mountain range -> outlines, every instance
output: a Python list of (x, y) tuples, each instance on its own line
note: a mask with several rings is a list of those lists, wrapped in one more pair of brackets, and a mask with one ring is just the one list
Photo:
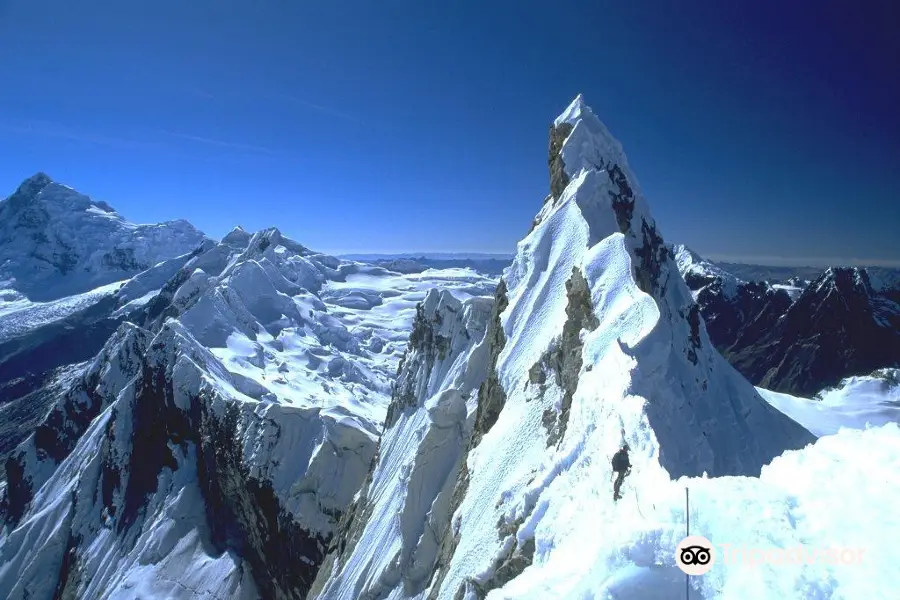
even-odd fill
[[(866, 547), (868, 560), (850, 570), (823, 563), (754, 570), (727, 561), (688, 583), (694, 598), (886, 598), (898, 554), (890, 544), (900, 524), (892, 515), (900, 457), (897, 288), (890, 274), (834, 267), (811, 281), (745, 281), (685, 248), (667, 244), (621, 146), (579, 95), (549, 127), (548, 190), (510, 263), (504, 257), (335, 257), (315, 251), (271, 228), (211, 239), (181, 220), (149, 226), (130, 223), (109, 206), (37, 174), (0, 203), (0, 434), (6, 476), (0, 486), (0, 596), (19, 599), (246, 598), (330, 599), (677, 598), (686, 582), (672, 558), (687, 524), (716, 544)], [(632, 465), (621, 501), (612, 499), (610, 456), (627, 443)], [(869, 467), (863, 475), (856, 459), (865, 454)]]
[(849, 377), (867, 374), (879, 369), (900, 367), (900, 274), (896, 270), (840, 267), (826, 268), (811, 281), (790, 280), (782, 283), (763, 281), (746, 282), (703, 259), (682, 245), (674, 248), (680, 269), (700, 308), (714, 344), (731, 363), (754, 384), (776, 391), (802, 396), (812, 395)]

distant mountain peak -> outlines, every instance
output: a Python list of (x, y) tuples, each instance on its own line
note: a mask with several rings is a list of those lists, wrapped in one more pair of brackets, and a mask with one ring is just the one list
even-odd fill
[(221, 240), (223, 244), (235, 246), (246, 247), (250, 242), (252, 235), (241, 227), (243, 226), (239, 225), (235, 227), (225, 236)]
[(15, 289), (35, 301), (44, 301), (87, 291), (96, 287), (125, 279), (160, 262), (191, 251), (207, 238), (185, 220), (143, 225), (128, 222), (106, 202), (97, 201), (67, 186), (54, 181), (46, 173), (40, 172), (23, 181), (12, 195), (0, 204), (0, 281), (7, 281)]
[(39, 171), (30, 177), (24, 180), (20, 187), (25, 186), (31, 186), (44, 187), (49, 184), (53, 182), (52, 178), (44, 172)]
[(870, 296), (875, 293), (866, 269), (857, 267), (828, 267), (818, 279), (812, 282), (808, 289), (815, 295), (834, 290), (843, 295), (847, 294)]
[(46, 174), (42, 172), (38, 172), (22, 182), (8, 199), (10, 206), (17, 208), (25, 205), (34, 201), (43, 190), (54, 181)]

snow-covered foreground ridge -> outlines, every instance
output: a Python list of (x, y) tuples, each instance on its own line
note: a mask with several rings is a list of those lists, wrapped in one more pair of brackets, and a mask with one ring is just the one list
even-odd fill
[(0, 488), (0, 598), (304, 598), (339, 522), (368, 473), (390, 397), (392, 384), (419, 301), (442, 298), (441, 307), (461, 304), (448, 292), (427, 292), (438, 285), (475, 306), (497, 283), (466, 269), (404, 275), (316, 253), (270, 229), (252, 235), (238, 228), (217, 244), (210, 242), (180, 260), (173, 276), (151, 289), (159, 274), (150, 270), (130, 280), (110, 296), (115, 313), (128, 315), (99, 353), (56, 387), (51, 410), (35, 432), (16, 448), (6, 465), (6, 481)]
[[(653, 567), (653, 548), (674, 547), (684, 513), (662, 501), (677, 485), (672, 478), (711, 476), (758, 476), (763, 466), (786, 450), (801, 448), (815, 439), (807, 431), (767, 404), (712, 348), (697, 307), (650, 213), (620, 146), (579, 97), (550, 127), (550, 193), (498, 287), (483, 341), (469, 340), (468, 356), (460, 353), (451, 369), (430, 370), (427, 361), (405, 362), (399, 381), (423, 379), (401, 403), (395, 398), (373, 471), (344, 524), (327, 564), (319, 573), (314, 590), (321, 599), (444, 598), (456, 600), (483, 598), (650, 598), (673, 597), (671, 568)], [(624, 440), (630, 445), (633, 466), (625, 501), (612, 503), (610, 457)], [(638, 516), (634, 497), (654, 494), (658, 492), (662, 508), (646, 519)], [(640, 548), (632, 547), (647, 530), (670, 532)]]

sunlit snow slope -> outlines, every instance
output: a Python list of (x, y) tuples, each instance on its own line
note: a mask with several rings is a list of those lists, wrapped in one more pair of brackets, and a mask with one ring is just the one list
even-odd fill
[(882, 369), (868, 376), (847, 377), (836, 387), (823, 390), (816, 397), (809, 399), (758, 388), (763, 397), (776, 408), (802, 425), (817, 436), (835, 434), (842, 428), (861, 429), (880, 426), (889, 423), (900, 423), (900, 369)]
[(492, 293), (497, 282), (467, 269), (401, 274), (316, 253), (270, 229), (252, 235), (238, 228), (217, 244), (206, 244), (161, 282), (157, 272), (145, 271), (115, 290), (113, 312), (128, 315), (94, 359), (67, 368), (49, 388), (51, 410), (37, 428), (10, 456), (0, 494), (0, 598), (305, 598), (339, 522), (368, 474), (397, 370), (419, 304), (435, 286), (444, 288), (445, 301), (479, 303), (476, 297)]
[[(655, 559), (625, 555), (644, 529), (671, 528), (671, 545), (683, 514), (663, 511), (654, 522), (639, 518), (633, 496), (615, 506), (612, 499), (609, 459), (624, 440), (631, 444), (633, 469), (625, 496), (676, 489), (670, 480), (683, 476), (758, 476), (762, 467), (787, 449), (800, 448), (815, 438), (770, 405), (712, 349), (697, 307), (650, 214), (620, 146), (578, 96), (550, 129), (550, 194), (498, 286), (484, 342), (470, 346), (470, 363), (478, 353), (487, 354), (490, 370), (444, 382), (444, 387), (421, 390), (406, 421), (388, 422), (364, 508), (342, 526), (347, 542), (332, 549), (332, 572), (320, 571), (316, 589), (322, 599), (443, 598), (602, 598), (615, 587), (613, 578), (635, 578), (630, 584), (617, 584), (615, 598), (673, 598), (665, 576), (654, 589), (654, 573), (644, 578), (635, 562)], [(465, 454), (452, 468), (414, 477), (407, 473), (423, 453), (429, 455), (427, 413), (432, 405), (482, 379), (477, 399), (468, 403), (464, 434)], [(388, 444), (401, 436), (418, 443)]]

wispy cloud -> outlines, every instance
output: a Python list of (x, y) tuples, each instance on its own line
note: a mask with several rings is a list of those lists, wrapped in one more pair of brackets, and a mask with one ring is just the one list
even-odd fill
[(282, 94), (281, 97), (288, 101), (325, 114), (356, 123), (363, 124), (362, 120), (354, 116), (330, 107), (308, 101), (289, 94)]
[(218, 147), (266, 154), (275, 154), (275, 151), (267, 147), (223, 140), (166, 130), (159, 130), (160, 133), (170, 137)]
[(900, 268), (900, 259), (851, 258), (843, 257), (796, 257), (732, 255), (710, 254), (705, 256), (713, 261), (770, 266), (803, 267), (854, 266), (870, 266)]
[(114, 147), (124, 149), (163, 149), (164, 145), (159, 143), (112, 136), (69, 126), (55, 122), (39, 120), (13, 120), (0, 123), (0, 131), (21, 135), (45, 137)]
[[(275, 152), (268, 148), (175, 132), (159, 130), (146, 132), (140, 138), (134, 137), (111, 136), (94, 131), (73, 127), (60, 123), (42, 120), (0, 120), (0, 135), (5, 133), (28, 138), (36, 137), (116, 148), (120, 150), (157, 152), (166, 156), (205, 161), (239, 161), (251, 156), (276, 156)], [(202, 152), (197, 148), (185, 150), (184, 144), (176, 143), (177, 139), (190, 141), (197, 145), (203, 145), (239, 151), (240, 152), (218, 153)], [(168, 137), (173, 139), (168, 141), (160, 137)]]

